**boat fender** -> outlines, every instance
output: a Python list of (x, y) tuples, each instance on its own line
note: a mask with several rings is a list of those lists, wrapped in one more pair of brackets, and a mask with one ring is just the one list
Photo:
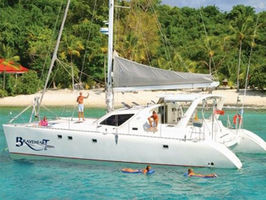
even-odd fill
[(233, 118), (233, 122), (236, 126), (237, 122), (239, 125), (241, 121), (241, 115), (239, 114), (235, 114)]

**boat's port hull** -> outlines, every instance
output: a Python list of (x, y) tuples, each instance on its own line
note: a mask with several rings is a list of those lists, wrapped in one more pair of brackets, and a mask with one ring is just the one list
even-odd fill
[(233, 147), (233, 151), (239, 153), (266, 153), (266, 144), (264, 140), (255, 134), (249, 131), (244, 129), (239, 129), (241, 130), (237, 130), (239, 135), (239, 140), (238, 144)]
[(13, 154), (26, 156), (27, 155), (34, 156), (62, 158), (71, 159), (88, 160), (133, 163), (140, 163), (160, 165), (179, 166), (214, 167), (221, 168), (241, 168), (242, 164), (235, 154), (226, 147), (224, 145), (210, 141), (186, 141), (175, 139), (122, 134), (93, 132), (54, 129), (44, 128), (30, 127), (11, 125), (4, 125), (4, 130), (9, 150)]

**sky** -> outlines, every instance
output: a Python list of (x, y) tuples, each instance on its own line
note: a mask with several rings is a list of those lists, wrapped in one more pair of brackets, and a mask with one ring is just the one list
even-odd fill
[(162, 4), (165, 4), (173, 6), (182, 7), (186, 7), (184, 6), (195, 8), (204, 7), (208, 5), (214, 5), (218, 7), (221, 11), (230, 11), (234, 5), (242, 4), (244, 5), (251, 6), (255, 8), (256, 12), (266, 11), (266, 0), (162, 0)]

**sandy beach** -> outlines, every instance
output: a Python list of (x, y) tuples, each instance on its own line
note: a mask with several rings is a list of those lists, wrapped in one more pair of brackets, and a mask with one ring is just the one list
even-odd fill
[[(243, 98), (243, 90), (238, 93), (233, 89), (219, 89), (213, 91), (213, 94), (217, 94), (225, 96), (225, 105), (229, 105), (232, 106), (236, 105), (238, 95), (242, 103), (243, 99), (246, 107), (262, 108), (266, 109), (266, 94), (258, 91), (254, 91), (248, 90), (245, 98)], [(151, 100), (157, 102), (160, 94), (172, 94), (197, 92), (198, 93), (202, 91), (198, 90), (189, 91), (155, 91), (157, 92), (149, 91), (143, 91), (135, 93), (115, 93), (114, 103), (115, 107), (120, 107), (122, 106), (121, 102), (124, 102), (132, 106), (132, 102), (135, 102), (139, 104), (144, 105), (151, 102)], [(50, 106), (72, 106), (76, 105), (76, 101), (79, 91), (73, 91), (69, 89), (61, 89), (57, 90), (48, 90), (45, 95), (43, 101), (43, 105)], [(91, 90), (82, 90), (84, 97), (89, 93), (89, 98), (85, 100), (86, 107), (105, 107), (105, 96), (104, 89), (95, 89)], [(0, 106), (27, 106), (32, 104), (34, 97), (40, 95), (40, 92), (35, 94), (29, 95), (21, 95), (10, 97), (0, 98)]]

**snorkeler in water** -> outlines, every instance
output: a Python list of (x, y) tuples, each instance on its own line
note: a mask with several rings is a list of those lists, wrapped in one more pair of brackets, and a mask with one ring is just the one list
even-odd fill
[(150, 172), (151, 170), (151, 166), (149, 165), (147, 165), (146, 168), (142, 169), (136, 169), (128, 168), (124, 168), (120, 171), (127, 173), (141, 173), (146, 174)]
[(188, 169), (187, 176), (192, 177), (193, 176), (198, 177), (209, 178), (213, 178), (218, 176), (214, 173), (212, 174), (208, 174), (206, 175), (194, 173), (193, 169)]

